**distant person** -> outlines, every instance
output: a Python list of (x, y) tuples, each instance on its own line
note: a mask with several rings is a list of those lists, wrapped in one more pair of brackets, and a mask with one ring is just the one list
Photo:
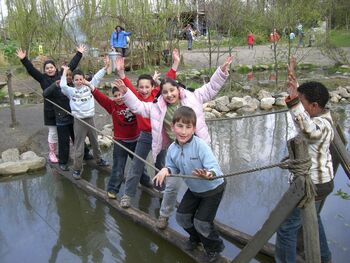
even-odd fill
[(279, 41), (280, 37), (280, 36), (277, 31), (275, 27), (271, 33), (270, 33), (269, 37), (269, 41), (271, 45), (270, 48), (271, 46), (271, 50), (272, 49), (276, 46), (278, 41)]
[(295, 37), (296, 37), (294, 32), (292, 32), (289, 34), (289, 38), (290, 42), (294, 42)]
[(191, 25), (189, 24), (188, 23), (185, 29), (185, 32), (186, 38), (188, 42), (188, 50), (192, 50), (193, 34), (193, 30)]
[(316, 40), (315, 32), (315, 28), (313, 27), (311, 27), (310, 32), (309, 39), (309, 43), (308, 47), (312, 47)]
[(253, 49), (254, 43), (254, 36), (252, 32), (250, 30), (247, 36), (247, 39), (248, 49)]
[(305, 46), (304, 39), (305, 33), (304, 35), (303, 26), (299, 21), (298, 24), (296, 27), (298, 39), (298, 47), (303, 47)]
[[(315, 203), (318, 221), (321, 262), (326, 263), (331, 263), (331, 253), (329, 249), (326, 236), (320, 215), (320, 212), (327, 197), (333, 190), (334, 186), (333, 180), (334, 178), (332, 160), (329, 148), (334, 136), (333, 127), (333, 121), (330, 112), (326, 107), (329, 97), (329, 93), (326, 87), (322, 84), (318, 82), (307, 82), (299, 86), (296, 79), (294, 70), (296, 63), (292, 57), (291, 64), (288, 68), (288, 95), (286, 102), (295, 124), (299, 129), (301, 134), (306, 140), (308, 144), (308, 151), (310, 155), (311, 161), (310, 175), (316, 189)], [(282, 223), (277, 231), (275, 257), (276, 263), (296, 263), (297, 234), (301, 226), (301, 213), (300, 208), (295, 207), (286, 220)]]
[[(186, 245), (186, 249), (191, 251), (195, 249), (202, 243), (207, 255), (209, 262), (213, 262), (219, 257), (219, 253), (223, 251), (225, 247), (222, 240), (215, 229), (213, 222), (224, 192), (226, 183), (223, 178), (211, 180), (202, 180), (185, 178), (183, 179), (188, 187), (177, 209), (176, 218), (177, 223), (190, 235)], [(206, 142), (195, 135), (197, 118), (196, 114), (192, 108), (186, 106), (182, 106), (175, 110), (173, 115), (171, 125), (173, 131), (176, 139), (169, 147), (167, 153), (165, 167), (152, 179), (158, 186), (162, 185), (166, 177), (173, 174), (191, 175), (201, 177), (205, 179), (214, 178), (223, 174), (217, 161), (211, 149)]]
[[(44, 62), (43, 69), (44, 73), (43, 73), (36, 69), (26, 55), (26, 51), (25, 51), (20, 48), (16, 50), (16, 54), (27, 71), (40, 85), (43, 91), (46, 89), (57, 80), (59, 80), (62, 74), (62, 71), (57, 70), (54, 60), (48, 60)], [(48, 127), (48, 135), (49, 157), (49, 161), (52, 163), (58, 163), (57, 157), (55, 153), (57, 149), (58, 138), (57, 133), (56, 120), (54, 108), (55, 106), (48, 101), (44, 99), (44, 125)], [(69, 66), (72, 70), (77, 67), (86, 49), (85, 45), (81, 45), (76, 49), (77, 51), (75, 55), (70, 62)]]
[(132, 33), (131, 32), (127, 32), (120, 26), (116, 26), (114, 31), (112, 32), (110, 40), (110, 45), (112, 50), (117, 52), (121, 53), (124, 58), (126, 55), (127, 48), (128, 44), (128, 35), (129, 37)]

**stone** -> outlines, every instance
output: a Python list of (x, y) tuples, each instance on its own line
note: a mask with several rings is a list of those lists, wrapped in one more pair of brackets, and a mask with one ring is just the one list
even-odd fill
[(20, 162), (5, 162), (1, 164), (0, 165), (0, 174), (3, 175), (13, 175), (25, 173), (28, 171), (28, 167)]
[(350, 69), (350, 66), (348, 65), (341, 65), (340, 68), (343, 69)]
[(202, 110), (205, 112), (211, 112), (212, 110), (212, 108), (208, 107), (206, 107)]
[(347, 89), (342, 87), (339, 87), (336, 89), (340, 92), (338, 93), (341, 97), (346, 98), (350, 98), (350, 94), (347, 90)]
[(29, 160), (20, 161), (20, 163), (27, 166), (28, 168), (28, 172), (38, 170), (44, 168), (46, 164), (46, 159), (43, 157), (39, 157), (37, 156), (36, 158)]
[(16, 91), (14, 93), (14, 97), (17, 97), (15, 98), (20, 97), (24, 97), (24, 94), (22, 92)]
[(241, 88), (246, 91), (250, 91), (251, 90), (251, 86), (247, 85), (245, 85)]
[(259, 107), (260, 103), (258, 99), (254, 98), (253, 98), (250, 96), (247, 96), (243, 97), (246, 102), (246, 105), (244, 105), (254, 109), (254, 111)]
[(285, 100), (285, 98), (283, 97), (277, 97), (275, 100), (275, 105), (278, 106), (284, 107), (287, 106)]
[(229, 118), (233, 118), (237, 116), (238, 114), (234, 112), (229, 112), (225, 114), (225, 117)]
[(264, 98), (272, 98), (272, 94), (269, 92), (263, 89), (259, 91), (258, 94), (258, 99), (261, 100)]
[(285, 98), (289, 96), (290, 95), (286, 92), (281, 92), (277, 94), (273, 97), (277, 98), (281, 97)]
[(2, 153), (1, 157), (4, 163), (5, 162), (14, 162), (19, 161), (19, 150), (16, 148), (12, 148), (8, 149)]
[(248, 105), (242, 107), (236, 111), (238, 114), (249, 113), (255, 112), (256, 108), (254, 107), (252, 107)]
[(345, 88), (350, 94), (350, 86), (345, 86)]
[(262, 100), (261, 98), (260, 107), (261, 109), (265, 110), (269, 110), (273, 108), (273, 104), (275, 103), (275, 98), (263, 98)]
[(242, 98), (238, 97), (234, 97), (230, 100), (232, 101), (226, 106), (231, 110), (236, 110), (242, 107), (248, 103)]
[(340, 100), (339, 97), (342, 98), (339, 96), (340, 97), (336, 96), (331, 96), (330, 101), (331, 102), (335, 103), (339, 103)]
[(215, 115), (216, 118), (221, 118), (222, 116), (222, 114), (216, 110), (214, 108), (211, 113)]
[(217, 98), (215, 101), (215, 109), (221, 112), (227, 112), (231, 110), (225, 105), (229, 104), (229, 100), (228, 96), (224, 96)]
[(26, 152), (21, 154), (19, 159), (22, 160), (30, 160), (38, 158), (38, 156), (32, 151), (28, 151)]
[(105, 136), (98, 135), (98, 143), (100, 147), (106, 149), (111, 147), (113, 143), (113, 141)]
[(207, 102), (203, 104), (203, 108), (209, 107), (210, 108), (215, 108), (216, 104), (215, 101), (210, 101), (208, 102)]
[(205, 119), (215, 119), (216, 118), (215, 114), (214, 114), (211, 112), (205, 112)]

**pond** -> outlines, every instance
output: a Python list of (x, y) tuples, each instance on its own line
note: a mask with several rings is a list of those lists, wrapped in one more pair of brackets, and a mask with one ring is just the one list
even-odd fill
[[(167, 262), (193, 262), (179, 250), (148, 231), (122, 216), (106, 205), (76, 188), (67, 180), (54, 173), (48, 167), (45, 171), (17, 177), (0, 179), (0, 252), (1, 262)], [(208, 122), (214, 152), (225, 174), (279, 162), (287, 154), (286, 143), (295, 133), (288, 114), (278, 114), (237, 120), (215, 121)], [(288, 187), (289, 172), (278, 168), (271, 169), (229, 178), (225, 194), (217, 215), (217, 220), (239, 230), (253, 235), (259, 229)], [(333, 262), (347, 262), (350, 257), (350, 211), (348, 207), (350, 202), (332, 194), (328, 198), (321, 213), (333, 258)], [(157, 216), (159, 211), (159, 200), (140, 191), (131, 204), (149, 213), (153, 216)], [(92, 169), (86, 168), (82, 177), (103, 189), (108, 181), (108, 174)], [(336, 109), (339, 123), (343, 128), (349, 142), (350, 106), (343, 106)], [(339, 188), (349, 193), (350, 189), (346, 184), (350, 182), (341, 167), (336, 174), (334, 193)], [(225, 241), (226, 248), (223, 254), (231, 259), (239, 253), (240, 247)], [(253, 262), (274, 262), (270, 258), (259, 255)], [(183, 233), (172, 216), (169, 226)], [(107, 152), (104, 156), (111, 161), (111, 153)], [(184, 186), (178, 196), (179, 201), (185, 189)], [(274, 235), (269, 242), (274, 244)]]

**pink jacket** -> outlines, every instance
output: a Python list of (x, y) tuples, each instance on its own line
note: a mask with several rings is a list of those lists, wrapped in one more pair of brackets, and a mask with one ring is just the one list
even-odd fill
[[(141, 115), (146, 118), (150, 118), (152, 130), (152, 155), (154, 160), (155, 160), (160, 151), (168, 146), (170, 142), (163, 127), (163, 123), (167, 108), (167, 104), (164, 100), (162, 94), (156, 103), (150, 102), (141, 102), (129, 89), (123, 97), (125, 103), (133, 113)], [(228, 76), (219, 67), (210, 79), (210, 82), (197, 89), (193, 93), (180, 87), (180, 101), (181, 105), (191, 107), (195, 112), (197, 116), (196, 135), (209, 144), (210, 142), (210, 138), (207, 126), (205, 122), (205, 118), (203, 110), (203, 103), (212, 100), (217, 94), (225, 82)]]

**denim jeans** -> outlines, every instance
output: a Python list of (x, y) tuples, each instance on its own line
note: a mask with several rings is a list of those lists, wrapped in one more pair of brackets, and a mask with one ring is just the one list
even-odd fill
[(170, 217), (176, 205), (177, 197), (178, 192), (181, 186), (183, 181), (182, 178), (174, 177), (168, 177), (165, 182), (166, 184), (160, 209), (160, 216), (166, 217)]
[[(133, 198), (136, 194), (137, 186), (139, 182), (143, 172), (145, 168), (145, 163), (139, 159), (134, 157), (126, 179), (125, 194)], [(135, 150), (135, 154), (139, 155), (142, 158), (146, 160), (148, 155), (151, 150), (152, 144), (152, 134), (147, 132), (141, 132), (137, 142)], [(166, 150), (163, 150), (158, 154), (155, 166), (159, 169), (163, 168), (165, 164), (165, 160)]]
[[(301, 212), (299, 208), (294, 208), (294, 209), (286, 220), (282, 223), (277, 232), (275, 258), (276, 263), (296, 263), (296, 252), (297, 240), (298, 232), (301, 226)], [(321, 208), (327, 196), (323, 197), (325, 198), (315, 201), (319, 230), (319, 237), (321, 257), (321, 262), (331, 262), (331, 253), (329, 249), (326, 236), (320, 215)]]
[[(124, 171), (128, 156), (133, 159), (133, 155), (125, 150), (121, 147), (116, 144), (114, 144), (113, 155), (113, 163), (111, 175), (108, 184), (107, 191), (112, 192), (116, 194), (118, 193), (122, 182), (123, 182), (124, 176)], [(121, 144), (127, 148), (128, 149), (134, 152), (136, 147), (137, 141), (128, 142), (120, 140), (116, 141)], [(144, 170), (141, 176), (140, 181), (146, 183), (150, 181), (150, 179), (145, 170)]]

